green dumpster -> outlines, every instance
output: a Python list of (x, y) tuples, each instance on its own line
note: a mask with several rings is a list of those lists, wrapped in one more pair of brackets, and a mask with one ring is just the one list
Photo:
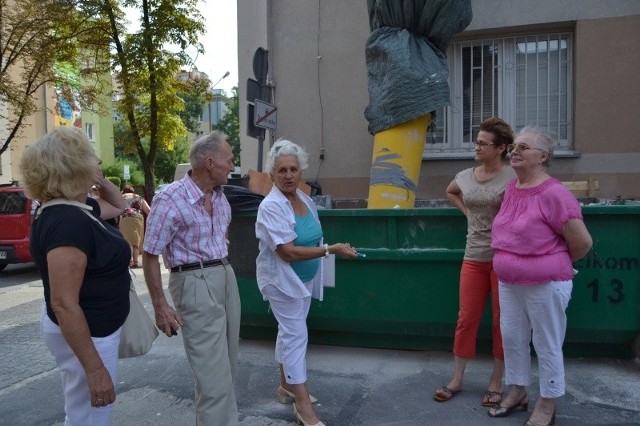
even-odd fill
[[(313, 301), (308, 320), (311, 342), (321, 344), (426, 350), (451, 350), (458, 309), (458, 278), (465, 245), (466, 219), (455, 209), (446, 207), (397, 210), (341, 209), (319, 211), (326, 242), (349, 242), (367, 257), (354, 259), (337, 259), (336, 264), (336, 288), (326, 288), (324, 302)], [(631, 345), (640, 328), (640, 207), (634, 206), (583, 207), (586, 224), (593, 236), (594, 246), (586, 258), (576, 263), (577, 274), (568, 313), (568, 328), (565, 343), (565, 355), (570, 356), (632, 357)], [(275, 339), (277, 323), (258, 290), (255, 275), (255, 261), (258, 251), (257, 241), (254, 236), (255, 212), (234, 213), (230, 233), (230, 258), (237, 275), (242, 305), (241, 337), (255, 339)], [(479, 351), (490, 353), (490, 316), (487, 310), (479, 332)]]

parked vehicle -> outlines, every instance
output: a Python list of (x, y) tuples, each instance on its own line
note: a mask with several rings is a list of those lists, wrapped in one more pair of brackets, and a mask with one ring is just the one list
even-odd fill
[(0, 271), (4, 270), (8, 264), (23, 263), (34, 261), (33, 260), (29, 250), (29, 239), (33, 217), (37, 203), (27, 197), (23, 190), (16, 181), (6, 184), (0, 184)]

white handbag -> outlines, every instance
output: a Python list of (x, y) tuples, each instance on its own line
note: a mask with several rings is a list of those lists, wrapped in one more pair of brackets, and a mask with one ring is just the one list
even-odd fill
[(158, 331), (139, 298), (132, 283), (129, 291), (130, 307), (129, 315), (122, 327), (121, 331), (119, 347), (119, 358), (127, 358), (139, 356), (146, 354), (151, 348), (153, 343), (159, 334)]

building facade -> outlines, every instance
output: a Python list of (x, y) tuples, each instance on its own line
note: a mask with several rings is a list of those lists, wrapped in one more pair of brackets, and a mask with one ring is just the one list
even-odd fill
[[(200, 119), (200, 128), (195, 134), (190, 132), (190, 140), (193, 141), (201, 135), (211, 132), (227, 112), (227, 105), (228, 99), (224, 90), (214, 88), (218, 83), (230, 74), (227, 73), (211, 86), (211, 100), (203, 106), (203, 110)], [(194, 67), (191, 71), (182, 71), (178, 73), (177, 78), (184, 82), (194, 79), (207, 78), (205, 79), (210, 80), (207, 74), (198, 70)]]
[(224, 90), (222, 89), (212, 89), (211, 92), (212, 96), (212, 100), (204, 106), (203, 112), (201, 118), (201, 123), (200, 134), (211, 132), (224, 116), (228, 110), (227, 105), (228, 99)]
[[(503, 117), (517, 130), (531, 123), (548, 128), (556, 140), (555, 156), (549, 168), (550, 174), (563, 181), (598, 180), (598, 198), (640, 198), (640, 142), (640, 120), (635, 119), (640, 106), (640, 9), (640, 2), (631, 0), (545, 0), (534, 2), (496, 0), (472, 0), (473, 20), (466, 30), (455, 37), (447, 52), (450, 72), (451, 102), (449, 107), (437, 111), (425, 145), (417, 198), (444, 198), (445, 188), (458, 171), (474, 165), (473, 145), (478, 124), (494, 114)], [(277, 130), (268, 134), (263, 159), (271, 143), (281, 136), (306, 146), (310, 153), (309, 169), (305, 171), (306, 179), (319, 179), (325, 193), (337, 198), (365, 198), (368, 194), (373, 138), (368, 132), (363, 110), (369, 104), (364, 50), (370, 32), (366, 2), (344, 2), (336, 0), (262, 0), (238, 3), (239, 74), (241, 82), (253, 77), (253, 54), (261, 46), (269, 51), (269, 82), (273, 87), (272, 99), (278, 109)], [(257, 168), (257, 142), (246, 136), (247, 123), (246, 85), (239, 86), (242, 165), (243, 172)]]
[[(18, 166), (24, 150), (27, 146), (58, 126), (68, 125), (78, 127), (86, 133), (97, 154), (105, 165), (114, 162), (114, 140), (113, 123), (111, 115), (111, 93), (105, 93), (101, 96), (99, 101), (102, 105), (101, 112), (90, 111), (86, 109), (82, 110), (78, 105), (72, 105), (60, 96), (60, 88), (48, 85), (41, 87), (34, 99), (37, 109), (35, 113), (24, 118), (24, 123), (15, 137), (10, 143), (9, 147), (0, 157), (0, 183), (6, 183), (15, 180), (20, 181), (22, 177)], [(4, 117), (4, 124), (0, 118), (0, 141), (5, 142), (7, 135), (7, 124), (12, 123), (15, 119), (9, 107), (5, 105), (0, 113), (0, 117)], [(103, 75), (104, 87), (111, 88), (111, 75)], [(12, 73), (13, 78), (19, 78), (17, 73)]]

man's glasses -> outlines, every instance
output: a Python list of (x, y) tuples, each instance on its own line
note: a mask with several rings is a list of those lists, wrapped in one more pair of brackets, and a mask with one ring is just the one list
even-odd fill
[(547, 152), (549, 151), (539, 148), (535, 147), (531, 147), (525, 144), (521, 143), (519, 144), (511, 144), (507, 146), (507, 149), (508, 153), (515, 151), (518, 153), (521, 153), (527, 150), (532, 150), (530, 149), (536, 150), (542, 152)]
[(481, 149), (488, 146), (495, 146), (495, 144), (493, 143), (477, 142), (476, 140), (475, 145), (475, 146), (481, 148)]

